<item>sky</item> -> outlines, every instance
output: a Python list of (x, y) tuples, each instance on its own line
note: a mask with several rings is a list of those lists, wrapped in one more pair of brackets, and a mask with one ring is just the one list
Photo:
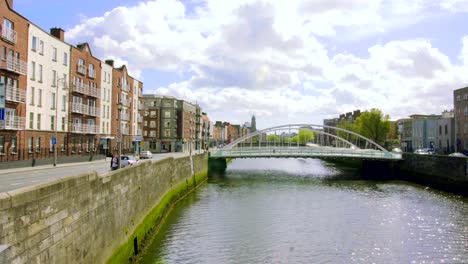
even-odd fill
[(240, 0), (232, 1), (210, 0), (157, 0), (153, 1), (93, 0), (72, 1), (54, 0), (14, 0), (14, 9), (42, 28), (61, 27), (66, 31), (65, 36), (67, 42), (74, 45), (83, 42), (89, 42), (94, 55), (103, 60), (110, 58), (121, 64), (126, 64), (131, 74), (144, 82), (144, 93), (175, 96), (200, 105), (213, 121), (220, 120), (243, 124), (255, 113), (258, 128), (297, 123), (321, 124), (323, 119), (331, 118), (356, 109), (367, 110), (378, 107), (393, 120), (415, 114), (439, 114), (443, 111), (453, 109), (453, 90), (468, 86), (468, 0), (268, 0)]

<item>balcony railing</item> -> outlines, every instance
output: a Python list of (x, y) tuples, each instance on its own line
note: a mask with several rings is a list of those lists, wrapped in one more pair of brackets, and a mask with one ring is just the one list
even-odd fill
[(77, 83), (72, 85), (72, 91), (91, 96), (96, 98), (100, 98), (100, 88), (96, 87), (93, 87), (86, 84), (81, 83)]
[(130, 115), (125, 113), (121, 113), (121, 120), (125, 121), (129, 121), (130, 119)]
[(96, 107), (89, 106), (84, 104), (76, 103), (72, 103), (72, 112), (75, 113), (83, 114), (97, 117), (100, 116), (100, 109)]
[(26, 91), (10, 85), (7, 85), (6, 88), (6, 100), (8, 101), (20, 103), (25, 103), (26, 101)]
[(86, 74), (86, 67), (87, 66), (78, 64), (77, 67), (77, 72), (84, 75)]
[(1, 35), (3, 39), (11, 43), (16, 44), (17, 38), (17, 32), (12, 29), (5, 27), (2, 26), (1, 28), (2, 34), (3, 35)]
[(24, 130), (25, 128), (25, 118), (23, 117), (6, 115), (5, 118), (5, 120), (1, 120), (0, 123), (0, 129), (11, 130)]
[(99, 134), (99, 126), (97, 125), (79, 124), (73, 124), (72, 122), (72, 127), (71, 132), (75, 133), (92, 134)]
[(126, 92), (129, 92), (130, 90), (130, 85), (126, 84), (123, 84), (122, 86), (122, 90)]
[(5, 62), (5, 60), (0, 60), (0, 68), (3, 69), (11, 71), (22, 75), (26, 75), (27, 73), (27, 64), (26, 62), (15, 57), (10, 55), (8, 55)]
[(131, 106), (130, 105), (130, 100), (129, 100), (126, 98), (121, 98), (120, 101), (120, 103), (127, 107)]

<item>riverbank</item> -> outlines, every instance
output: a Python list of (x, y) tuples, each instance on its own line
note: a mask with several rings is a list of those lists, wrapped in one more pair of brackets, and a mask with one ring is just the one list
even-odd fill
[(63, 178), (55, 181), (16, 190), (6, 193), (0, 193), (0, 263), (106, 263), (128, 263), (139, 250), (143, 242), (179, 198), (193, 189), (206, 179), (208, 167), (207, 154), (190, 157), (168, 158), (155, 162), (145, 162), (100, 176), (94, 172)]

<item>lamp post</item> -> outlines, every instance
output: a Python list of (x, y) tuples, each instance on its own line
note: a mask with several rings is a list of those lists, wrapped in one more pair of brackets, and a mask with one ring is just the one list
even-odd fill
[(54, 145), (54, 161), (53, 166), (55, 167), (57, 164), (57, 155), (58, 151), (57, 144), (58, 138), (57, 140), (58, 124), (58, 97), (59, 83), (63, 82), (64, 86), (64, 89), (66, 89), (66, 79), (64, 78), (58, 78), (57, 81), (56, 85), (55, 102), (55, 117), (54, 136), (55, 140)]
[(119, 142), (119, 155), (118, 159), (119, 169), (121, 168), (121, 163), (122, 147), (122, 143), (123, 135), (122, 130), (121, 117), (121, 113), (123, 108), (123, 104), (120, 102), (117, 104), (117, 108), (119, 112), (119, 117), (118, 121), (119, 122), (118, 131), (118, 135), (120, 135)]

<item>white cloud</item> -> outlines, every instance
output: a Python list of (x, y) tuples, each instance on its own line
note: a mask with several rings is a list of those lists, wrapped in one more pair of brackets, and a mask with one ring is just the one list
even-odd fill
[[(437, 14), (461, 6), (468, 1), (454, 0), (435, 1), (417, 0), (378, 0), (374, 1), (356, 0), (246, 0), (232, 1), (204, 0), (189, 2), (198, 6), (188, 8), (187, 3), (175, 0), (156, 0), (137, 4), (131, 7), (118, 7), (99, 17), (89, 18), (68, 31), (66, 38), (72, 42), (90, 41), (99, 56), (114, 58), (116, 62), (130, 64), (129, 70), (140, 76), (141, 72), (162, 71), (171, 72), (190, 77), (185, 80), (156, 89), (145, 85), (145, 90), (183, 98), (198, 103), (216, 119), (235, 120), (248, 119), (247, 114), (256, 113), (265, 125), (292, 122), (320, 122), (324, 118), (355, 109), (381, 108), (393, 117), (400, 117), (415, 113), (435, 113), (451, 106), (451, 94), (453, 89), (464, 85), (468, 81), (463, 66), (455, 64), (428, 40), (416, 39), (390, 41), (365, 47), (357, 41), (365, 36), (380, 35), (426, 20), (435, 9)], [(330, 54), (331, 48), (326, 43), (349, 41), (349, 45), (356, 45), (367, 54), (359, 56), (348, 53)], [(464, 37), (459, 57), (468, 68), (468, 37)]]

